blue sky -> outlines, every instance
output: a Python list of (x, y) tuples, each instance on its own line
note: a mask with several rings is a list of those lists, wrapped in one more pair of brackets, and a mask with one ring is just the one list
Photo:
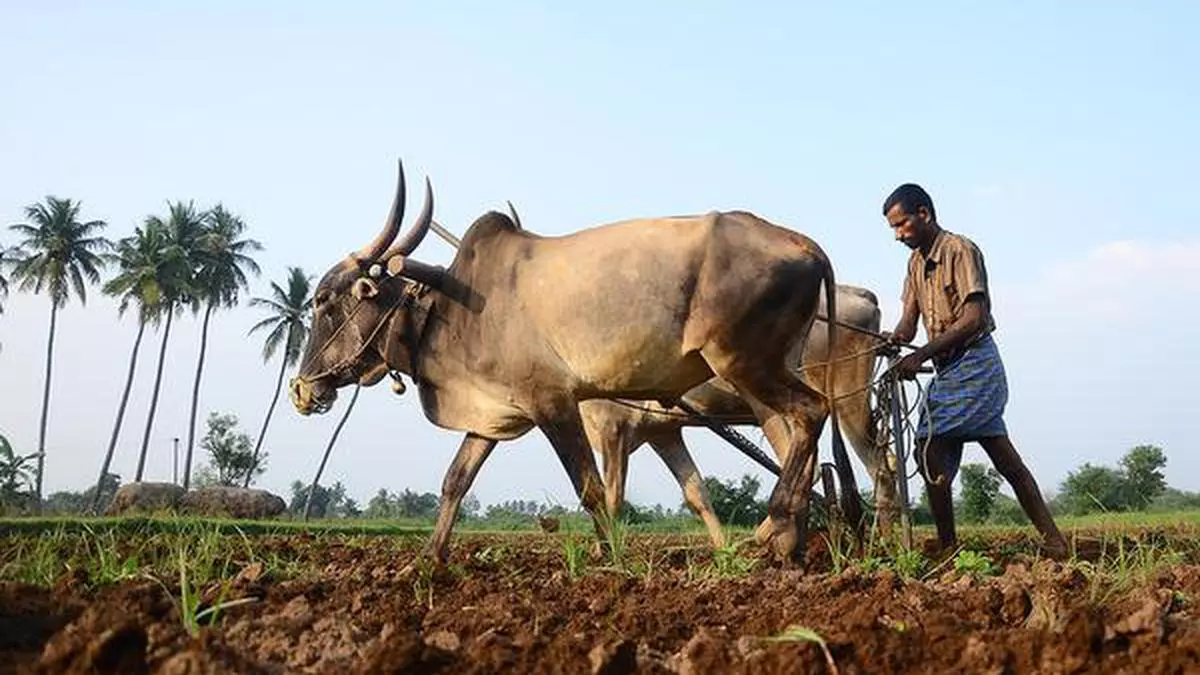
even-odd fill
[[(554, 235), (621, 218), (743, 208), (816, 237), (834, 259), (839, 281), (868, 286), (882, 298), (887, 326), (894, 323), (907, 250), (891, 239), (879, 206), (896, 183), (916, 180), (932, 192), (943, 226), (972, 237), (985, 251), (1011, 391), (1008, 420), (1015, 441), (1045, 491), (1083, 461), (1113, 463), (1132, 445), (1146, 441), (1166, 447), (1170, 483), (1200, 490), (1200, 467), (1190, 417), (1200, 406), (1194, 345), (1200, 337), (1200, 236), (1191, 181), (1200, 173), (1200, 97), (1194, 83), (1200, 48), (1189, 32), (1200, 14), (1190, 3), (1042, 3), (894, 5), (880, 2), (818, 5), (610, 2), (597, 9), (565, 3), (340, 3), (199, 3), (4, 3), (0, 11), (0, 176), (0, 222), (21, 222), (23, 206), (51, 194), (83, 200), (85, 217), (106, 219), (110, 237), (126, 236), (148, 214), (166, 212), (166, 200), (220, 201), (244, 217), (265, 248), (252, 296), (295, 264), (315, 275), (374, 235), (389, 206), (397, 156), (404, 160), (410, 184), (432, 177), (439, 221), (460, 232), (479, 214), (513, 200), (527, 228)], [(47, 489), (80, 489), (94, 477), (110, 431), (135, 328), (94, 288), (86, 309), (74, 303), (61, 315), (48, 443)], [(379, 487), (436, 491), (459, 438), (424, 421), (412, 395), (399, 400), (383, 385), (363, 394), (326, 471), (364, 501)], [(24, 452), (36, 446), (48, 304), (13, 292), (0, 319), (0, 429)], [(271, 396), (276, 366), (260, 362), (258, 338), (245, 335), (260, 315), (244, 307), (215, 317), (200, 409), (232, 412), (255, 434)], [(483, 503), (527, 497), (574, 504), (570, 485), (540, 432), (494, 452), (474, 486)], [(184, 437), (199, 323), (190, 316), (173, 329), (148, 468), (150, 479), (170, 479), (172, 436)], [(261, 484), (277, 491), (313, 472), (345, 398), (329, 416), (302, 419), (282, 400), (268, 436), (269, 469)], [(148, 334), (114, 468), (128, 480), (134, 471), (159, 339)], [(748, 473), (774, 479), (703, 429), (685, 434), (702, 472), (726, 478)], [(642, 449), (631, 462), (630, 500), (677, 505), (679, 490), (652, 452)], [(425, 261), (447, 264), (453, 251), (431, 236), (419, 251)], [(985, 458), (971, 445), (966, 461)], [(16, 243), (5, 227), (0, 244)]]

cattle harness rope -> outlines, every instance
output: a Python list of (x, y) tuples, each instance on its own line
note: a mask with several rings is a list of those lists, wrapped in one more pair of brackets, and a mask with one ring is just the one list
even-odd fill
[[(357, 350), (352, 354), (314, 375), (300, 375), (304, 380), (315, 381), (328, 376), (339, 376), (354, 370), (354, 363), (374, 342), (378, 334), (390, 321), (395, 312), (411, 297), (415, 297), (416, 291), (413, 289), (421, 284), (410, 283), (398, 293), (395, 299), (383, 313), (381, 317), (366, 339), (362, 340)], [(346, 326), (351, 324), (360, 307), (364, 304), (364, 300), (358, 299), (349, 314), (322, 345), (315, 355), (320, 356), (326, 351)], [(388, 373), (395, 380), (395, 375), (390, 369)], [(356, 329), (358, 324), (353, 324)]]

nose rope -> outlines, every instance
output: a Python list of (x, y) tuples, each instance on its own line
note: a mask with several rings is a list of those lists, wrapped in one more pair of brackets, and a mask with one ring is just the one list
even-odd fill
[[(396, 299), (383, 314), (367, 338), (362, 341), (358, 349), (350, 356), (325, 369), (314, 375), (301, 375), (300, 379), (306, 381), (314, 381), (352, 368), (352, 362), (360, 357), (365, 350), (371, 345), (379, 332), (387, 323), (392, 315), (405, 301), (409, 294), (406, 288), (398, 295)], [(350, 314), (324, 343), (316, 355), (322, 355), (332, 342), (350, 322), (364, 302), (359, 299)]]
[[(351, 321), (357, 313), (362, 304), (362, 300), (358, 300), (348, 316), (323, 343), (314, 356), (321, 357)], [(315, 380), (334, 372), (342, 367), (344, 361), (336, 364), (322, 371), (315, 375), (309, 376), (300, 373), (300, 378), (304, 380)]]

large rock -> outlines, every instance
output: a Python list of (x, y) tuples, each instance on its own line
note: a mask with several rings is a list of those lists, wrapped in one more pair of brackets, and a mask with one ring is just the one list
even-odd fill
[(178, 504), (179, 512), (196, 515), (253, 519), (267, 519), (278, 515), (286, 511), (286, 504), (282, 498), (265, 490), (249, 488), (214, 486), (187, 492), (180, 497)]
[(168, 511), (176, 507), (181, 497), (185, 492), (182, 487), (172, 483), (148, 482), (136, 482), (123, 485), (119, 488), (105, 511), (105, 515), (117, 515), (134, 512), (153, 512)]

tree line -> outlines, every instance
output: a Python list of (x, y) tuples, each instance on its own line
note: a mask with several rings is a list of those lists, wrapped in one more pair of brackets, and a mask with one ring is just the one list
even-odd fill
[[(81, 202), (51, 195), (24, 208), (25, 221), (8, 227), (18, 238), (14, 246), (0, 245), (0, 315), (11, 290), (43, 296), (48, 300), (48, 325), (44, 376), (36, 452), (16, 455), (7, 439), (0, 447), (11, 488), (25, 479), (33, 485), (30, 500), (39, 513), (42, 505), (47, 430), (51, 401), (55, 341), (58, 312), (73, 300), (85, 306), (90, 288), (98, 286), (102, 294), (115, 298), (120, 318), (133, 311), (136, 323), (124, 387), (94, 487), (94, 508), (98, 508), (125, 417), (142, 341), (148, 327), (160, 333), (154, 382), (142, 432), (134, 481), (142, 480), (160, 392), (166, 350), (174, 321), (188, 312), (199, 321), (200, 340), (191, 392), (182, 479), (185, 490), (191, 485), (198, 401), (202, 383), (210, 322), (219, 311), (236, 307), (248, 289), (249, 275), (261, 275), (253, 254), (264, 250), (261, 243), (246, 236), (247, 223), (220, 203), (201, 209), (192, 202), (168, 202), (166, 213), (147, 215), (130, 235), (113, 240), (103, 236), (109, 225), (103, 220), (84, 218)], [(282, 282), (271, 282), (268, 296), (250, 298), (247, 305), (265, 310), (268, 315), (250, 329), (249, 334), (265, 333), (261, 357), (268, 362), (279, 354), (279, 372), (274, 393), (251, 453), (251, 464), (256, 466), (287, 368), (297, 363), (308, 334), (312, 300), (312, 278), (298, 267), (289, 267)], [(245, 471), (243, 487), (259, 472)]]
[[(1114, 467), (1086, 462), (1067, 474), (1048, 503), (1052, 514), (1077, 516), (1097, 513), (1144, 512), (1170, 512), (1200, 509), (1200, 493), (1183, 491), (1168, 485), (1163, 471), (1168, 463), (1165, 451), (1160, 446), (1145, 444), (1130, 448)], [(957, 515), (966, 522), (983, 523), (1016, 524), (1028, 522), (1016, 500), (999, 493), (1002, 479), (994, 468), (980, 464), (965, 464), (961, 470), (961, 496), (955, 505)]]

